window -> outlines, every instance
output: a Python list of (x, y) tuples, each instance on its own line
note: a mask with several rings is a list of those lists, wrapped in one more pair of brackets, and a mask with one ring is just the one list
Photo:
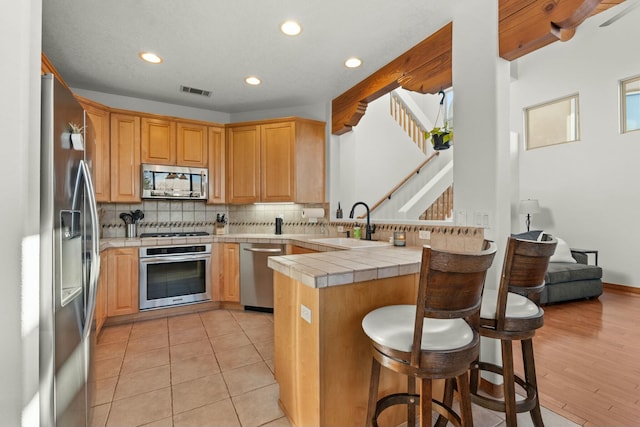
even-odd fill
[(640, 76), (626, 80), (620, 81), (621, 97), (621, 132), (624, 133), (640, 129)]
[(530, 107), (525, 109), (526, 146), (527, 150), (568, 142), (578, 141), (580, 137), (579, 125), (578, 94)]

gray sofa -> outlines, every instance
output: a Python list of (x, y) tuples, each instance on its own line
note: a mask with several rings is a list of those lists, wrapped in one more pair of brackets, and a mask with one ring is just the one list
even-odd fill
[(588, 257), (586, 253), (571, 249), (571, 254), (578, 263), (556, 262), (550, 262), (545, 278), (545, 288), (540, 296), (540, 304), (546, 304), (588, 298), (594, 298), (599, 296), (603, 293), (602, 272), (602, 268), (598, 266), (588, 264)]
[[(558, 239), (558, 247), (549, 264), (545, 278), (545, 287), (540, 296), (540, 304), (546, 304), (597, 297), (603, 293), (602, 270), (600, 266), (588, 264), (588, 257), (587, 252), (576, 249), (569, 249), (568, 245), (562, 239)], [(542, 230), (534, 230), (523, 233), (511, 235), (519, 239), (537, 240)], [(568, 262), (572, 257), (576, 262)], [(554, 258), (562, 262), (553, 262)]]

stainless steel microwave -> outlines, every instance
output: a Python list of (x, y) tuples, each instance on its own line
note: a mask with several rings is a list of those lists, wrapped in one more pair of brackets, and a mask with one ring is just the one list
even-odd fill
[(177, 199), (198, 200), (207, 199), (208, 171), (206, 168), (197, 168), (174, 166), (142, 164), (142, 193), (141, 197), (144, 199)]

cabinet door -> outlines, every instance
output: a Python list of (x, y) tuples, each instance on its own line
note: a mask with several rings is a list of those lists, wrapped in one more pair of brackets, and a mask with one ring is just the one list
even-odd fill
[(177, 164), (182, 166), (203, 167), (207, 167), (207, 127), (199, 125), (177, 122)]
[(224, 287), (224, 243), (212, 243), (211, 264), (211, 276), (212, 298), (213, 301), (221, 301)]
[(96, 326), (96, 334), (98, 336), (106, 320), (108, 311), (107, 304), (108, 269), (108, 260), (107, 251), (100, 254), (101, 268), (98, 283), (96, 298), (95, 316)]
[(260, 201), (259, 197), (260, 165), (260, 135), (258, 126), (229, 127), (227, 137), (227, 202), (233, 204), (248, 204)]
[(113, 316), (137, 313), (139, 310), (139, 283), (138, 248), (119, 248), (108, 250), (108, 269), (107, 273), (108, 281), (107, 300), (108, 298), (107, 313), (109, 317)]
[(136, 116), (121, 114), (112, 114), (111, 117), (111, 193), (111, 200), (114, 202), (140, 202), (140, 181), (141, 177), (140, 162), (140, 118)]
[(175, 122), (166, 120), (147, 118), (141, 118), (141, 163), (175, 165), (176, 157), (176, 127)]
[(292, 122), (278, 123), (261, 125), (261, 202), (293, 202), (295, 197), (294, 152), (294, 126)]
[(96, 202), (108, 202), (111, 200), (110, 191), (110, 111), (97, 108), (93, 106), (82, 104), (85, 109), (88, 119), (88, 123), (86, 123), (87, 133), (86, 149), (91, 160), (91, 167), (96, 198)]
[(225, 193), (225, 165), (226, 159), (225, 132), (223, 127), (209, 127), (208, 132), (208, 140), (209, 146), (208, 150), (209, 188), (208, 202), (214, 204), (223, 204), (226, 202)]
[(228, 302), (240, 302), (239, 266), (239, 244), (235, 243), (223, 243), (223, 285), (221, 299)]

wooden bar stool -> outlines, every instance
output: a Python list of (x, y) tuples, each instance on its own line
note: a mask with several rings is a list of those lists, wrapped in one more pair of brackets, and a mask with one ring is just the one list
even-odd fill
[[(505, 413), (507, 426), (517, 426), (517, 413), (530, 412), (534, 426), (540, 427), (544, 426), (540, 410), (532, 340), (536, 330), (543, 325), (544, 311), (539, 306), (539, 295), (544, 287), (544, 278), (550, 258), (556, 248), (557, 240), (550, 235), (543, 235), (543, 241), (529, 241), (509, 237), (507, 245), (499, 290), (485, 289), (482, 301), (479, 335), (500, 340), (502, 357), (502, 366), (486, 362), (478, 362), (474, 367), (471, 377), (471, 398), (473, 402), (488, 409)], [(480, 371), (487, 371), (502, 375), (504, 399), (496, 399), (478, 393)], [(521, 341), (525, 378), (514, 374), (512, 341)], [(516, 385), (520, 386), (527, 394), (523, 399), (516, 399)]]
[[(495, 244), (485, 240), (481, 251), (474, 253), (448, 252), (423, 248), (417, 300), (416, 305), (398, 305), (381, 307), (367, 314), (362, 321), (362, 326), (372, 345), (373, 360), (366, 425), (377, 426), (378, 415), (385, 409), (395, 404), (407, 404), (408, 426), (415, 426), (415, 406), (420, 406), (420, 426), (431, 425), (433, 409), (456, 426), (472, 426), (468, 370), (478, 356), (479, 348), (478, 326), (482, 292), (487, 271), (491, 265), (496, 251)], [(408, 376), (407, 393), (391, 394), (378, 400), (378, 390), (381, 366)], [(452, 401), (453, 391), (453, 381), (456, 380), (460, 396), (460, 414), (456, 414), (450, 406), (432, 399), (432, 379), (447, 379)], [(416, 378), (420, 378), (420, 393), (416, 394)]]

